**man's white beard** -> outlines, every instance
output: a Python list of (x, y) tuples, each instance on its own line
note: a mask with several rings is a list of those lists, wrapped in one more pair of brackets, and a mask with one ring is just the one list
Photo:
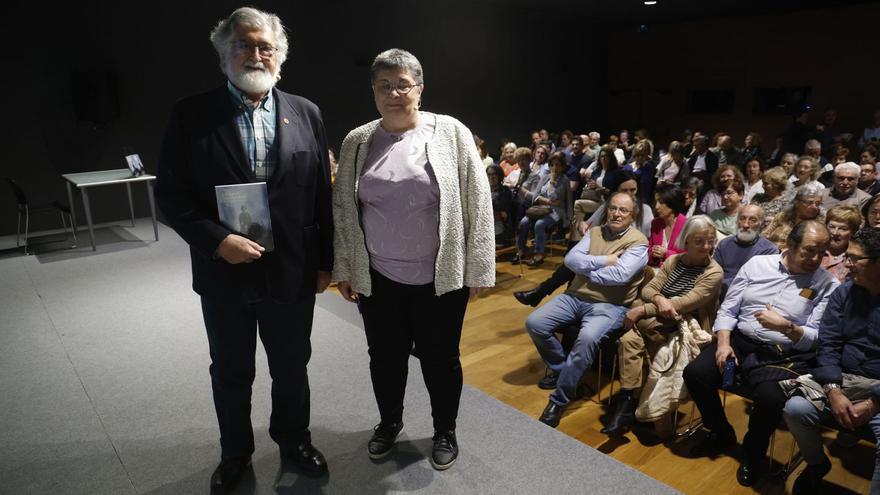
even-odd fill
[(249, 66), (260, 70), (249, 70), (246, 68), (240, 71), (236, 71), (233, 67), (227, 67), (227, 75), (232, 84), (242, 91), (249, 94), (262, 94), (267, 92), (273, 88), (277, 81), (276, 76), (272, 74), (261, 64), (253, 64)]
[(758, 236), (758, 231), (749, 229), (744, 230), (740, 229), (736, 229), (736, 237), (740, 242), (745, 243), (750, 243), (754, 241)]

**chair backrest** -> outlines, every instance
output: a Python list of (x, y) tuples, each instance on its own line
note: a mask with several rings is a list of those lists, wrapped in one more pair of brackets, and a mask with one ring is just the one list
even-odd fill
[(28, 204), (25, 193), (21, 187), (11, 178), (6, 179), (14, 194), (18, 205), (26, 205)]

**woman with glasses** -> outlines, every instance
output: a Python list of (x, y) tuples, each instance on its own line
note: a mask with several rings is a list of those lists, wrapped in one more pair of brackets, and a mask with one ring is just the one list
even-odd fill
[(763, 191), (755, 195), (751, 198), (750, 203), (761, 207), (765, 215), (765, 225), (769, 224), (777, 214), (790, 205), (794, 193), (794, 189), (788, 180), (788, 175), (781, 166), (769, 169), (763, 173), (761, 181)]
[[(704, 330), (711, 328), (718, 305), (719, 294), (723, 277), (723, 269), (712, 257), (716, 241), (716, 230), (711, 219), (703, 214), (688, 219), (683, 226), (676, 243), (684, 248), (683, 252), (667, 259), (651, 280), (641, 291), (640, 298), (625, 315), (623, 326), (625, 332), (619, 342), (621, 391), (613, 410), (611, 420), (602, 432), (612, 436), (619, 436), (635, 422), (635, 412), (640, 397), (636, 391), (643, 386), (643, 368), (650, 363), (657, 351), (667, 340), (667, 336), (679, 328), (677, 317), (693, 316)], [(658, 433), (669, 433), (668, 423), (657, 417)]]
[(828, 210), (826, 214), (826, 224), (829, 234), (829, 244), (827, 250), (822, 259), (821, 266), (838, 279), (841, 283), (845, 282), (849, 272), (845, 259), (846, 252), (851, 238), (859, 229), (862, 223), (862, 217), (856, 206), (839, 204)]
[(862, 209), (862, 214), (864, 218), (865, 226), (875, 228), (880, 227), (880, 194), (877, 194), (867, 201)]
[(548, 229), (555, 225), (565, 226), (570, 221), (572, 204), (568, 179), (565, 175), (566, 164), (564, 154), (557, 152), (550, 156), (550, 172), (548, 176), (542, 177), (537, 187), (537, 192), (526, 191), (524, 187), (520, 189), (521, 201), (529, 207), (519, 223), (517, 239), (518, 255), (519, 259), (514, 259), (513, 262), (521, 262), (526, 255), (526, 242), (530, 230), (535, 230), (534, 257), (527, 264), (531, 267), (536, 267), (544, 263), (545, 241)]
[(723, 203), (722, 196), (729, 186), (735, 181), (744, 183), (744, 176), (736, 166), (730, 165), (720, 166), (711, 179), (713, 187), (711, 190), (707, 191), (700, 203), (700, 211), (706, 214), (708, 214), (722, 207)]
[(786, 242), (789, 234), (795, 226), (805, 220), (815, 220), (824, 223), (824, 216), (821, 211), (822, 199), (822, 190), (818, 185), (810, 184), (797, 189), (791, 206), (775, 217), (763, 231), (762, 235), (775, 244), (781, 250), (785, 249)]
[(710, 212), (709, 216), (713, 222), (717, 230), (720, 237), (726, 237), (736, 233), (738, 214), (742, 207), (742, 200), (744, 193), (744, 183), (735, 180), (722, 192), (722, 206), (719, 208)]
[(431, 465), (438, 470), (448, 469), (457, 459), (456, 421), (463, 382), (458, 348), (467, 301), (483, 288), (494, 285), (494, 222), (489, 182), (469, 129), (452, 117), (419, 111), (425, 88), (421, 63), (409, 52), (393, 48), (377, 55), (370, 70), (374, 101), (381, 118), (353, 129), (343, 141), (333, 196), (335, 231), (333, 276), (344, 299), (357, 303), (363, 318), (370, 359), (370, 373), (381, 419), (366, 447), (371, 458), (377, 459), (389, 454), (403, 426), (403, 404), (410, 352), (418, 357), (430, 398), (434, 429)]

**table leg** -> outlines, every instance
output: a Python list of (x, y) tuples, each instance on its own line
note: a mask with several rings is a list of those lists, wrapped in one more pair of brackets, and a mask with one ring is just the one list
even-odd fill
[(92, 218), (90, 208), (90, 204), (87, 189), (82, 187), (81, 191), (84, 208), (92, 247), (93, 251), (96, 251), (95, 239), (94, 235)]
[(153, 185), (151, 180), (147, 180), (146, 183), (151, 214), (155, 237), (155, 241), (159, 241), (158, 234), (157, 218), (156, 214), (154, 194)]
[(65, 181), (67, 190), (67, 192), (71, 214), (72, 226), (73, 231), (75, 236), (77, 229), (76, 217), (75, 206), (73, 196), (72, 187), (70, 182)]
[(135, 226), (135, 217), (134, 213), (132, 196), (131, 185), (129, 182), (125, 183), (126, 187), (128, 196), (131, 220), (131, 227), (134, 228)]

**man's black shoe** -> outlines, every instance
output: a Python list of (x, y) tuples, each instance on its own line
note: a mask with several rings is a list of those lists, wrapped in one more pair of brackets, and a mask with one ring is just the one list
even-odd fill
[(374, 428), (374, 433), (368, 444), (368, 450), (370, 458), (375, 459), (380, 459), (386, 456), (391, 450), (395, 443), (396, 439), (403, 428), (403, 422), (395, 423), (381, 423)]
[(311, 443), (309, 435), (301, 442), (292, 448), (281, 448), (281, 457), (285, 460), (291, 461), (303, 474), (312, 477), (319, 477), (328, 474), (328, 468), (326, 460), (322, 453), (315, 448)]
[(630, 395), (625, 397), (618, 398), (613, 414), (607, 426), (602, 428), (601, 432), (612, 436), (619, 436), (626, 432), (635, 422), (635, 413), (638, 403), (638, 399)]
[(240, 459), (222, 460), (211, 476), (210, 485), (212, 494), (223, 494), (228, 492), (234, 488), (241, 480), (244, 474), (252, 463), (249, 457), (244, 459)]
[(758, 471), (760, 462), (752, 462), (748, 460), (742, 460), (736, 473), (736, 478), (739, 484), (745, 487), (750, 487), (754, 485), (760, 477), (760, 473)]
[(556, 388), (557, 382), (559, 377), (559, 373), (554, 372), (548, 368), (545, 375), (538, 383), (538, 387), (542, 389), (548, 390), (552, 390)]
[(514, 292), (514, 296), (520, 304), (536, 307), (546, 295), (536, 289), (528, 291), (522, 291)]
[(720, 434), (712, 432), (707, 433), (700, 443), (694, 446), (691, 450), (691, 455), (695, 457), (716, 457), (729, 447), (737, 443), (735, 433), (732, 428)]
[(551, 400), (545, 408), (538, 420), (551, 427), (556, 428), (560, 421), (564, 408), (563, 406), (558, 405)]
[(430, 461), (432, 466), (437, 470), (447, 470), (456, 460), (459, 452), (456, 438), (454, 430), (450, 430), (445, 432), (435, 432), (433, 439), (433, 447)]
[(792, 490), (792, 495), (799, 495), (818, 494), (822, 478), (831, 470), (831, 464), (828, 458), (824, 457), (823, 462), (817, 465), (808, 465), (795, 481)]

